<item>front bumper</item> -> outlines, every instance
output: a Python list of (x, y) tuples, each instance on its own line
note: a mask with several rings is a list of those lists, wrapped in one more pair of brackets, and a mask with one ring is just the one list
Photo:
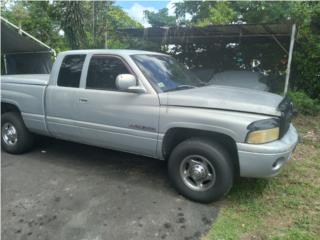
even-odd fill
[(239, 162), (240, 172), (240, 176), (245, 177), (249, 177), (262, 178), (271, 177), (277, 175), (285, 164), (290, 158), (298, 142), (298, 134), (296, 130), (292, 124), (291, 124), (286, 134), (279, 140), (270, 143), (262, 144), (257, 144), (237, 143)]

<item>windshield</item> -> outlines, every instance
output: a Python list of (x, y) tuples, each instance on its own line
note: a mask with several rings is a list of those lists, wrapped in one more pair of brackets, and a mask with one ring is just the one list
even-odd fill
[(131, 55), (132, 58), (138, 66), (145, 76), (157, 89), (164, 92), (187, 89), (197, 87), (203, 85), (199, 79), (188, 70), (179, 63), (173, 58), (169, 56), (163, 55), (141, 54), (136, 55)]

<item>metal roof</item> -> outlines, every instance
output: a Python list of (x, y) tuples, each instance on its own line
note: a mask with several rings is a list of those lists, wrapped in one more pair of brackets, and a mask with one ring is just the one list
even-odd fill
[(1, 16), (1, 54), (21, 53), (25, 53), (48, 52), (54, 52), (54, 50), (47, 45), (26, 32), (21, 29)]
[(195, 43), (222, 42), (226, 41), (231, 42), (238, 42), (239, 40), (260, 42), (269, 41), (275, 38), (280, 41), (290, 39), (292, 24), (288, 22), (283, 24), (240, 24), (218, 25), (211, 25), (204, 27), (161, 27), (139, 28), (130, 28), (117, 30), (118, 33), (123, 34), (123, 36), (130, 37), (142, 38), (146, 40), (154, 41), (169, 44), (190, 42), (191, 43)]
[(112, 54), (124, 56), (128, 56), (138, 54), (148, 54), (159, 55), (163, 55), (163, 53), (148, 51), (142, 50), (124, 49), (83, 49), (81, 50), (71, 50), (60, 52), (59, 54), (67, 55), (74, 54)]

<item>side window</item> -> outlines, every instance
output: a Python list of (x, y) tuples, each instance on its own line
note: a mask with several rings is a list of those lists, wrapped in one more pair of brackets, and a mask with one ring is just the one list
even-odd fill
[(82, 69), (83, 65), (86, 55), (68, 55), (66, 56), (65, 56), (61, 65), (60, 70), (58, 77), (58, 83), (57, 81), (58, 86), (70, 87), (74, 87), (78, 88), (79, 86)]
[(94, 55), (91, 59), (88, 70), (86, 85), (86, 88), (90, 89), (107, 90), (117, 90), (116, 83), (115, 85), (116, 77), (120, 74), (126, 74), (130, 73), (128, 69), (123, 62), (119, 59), (115, 57), (109, 56)]

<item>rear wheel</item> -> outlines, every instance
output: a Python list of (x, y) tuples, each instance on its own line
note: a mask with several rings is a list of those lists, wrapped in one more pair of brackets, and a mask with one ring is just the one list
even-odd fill
[(24, 123), (19, 113), (15, 112), (7, 112), (2, 115), (1, 120), (1, 143), (2, 147), (5, 151), (10, 153), (17, 154), (22, 153), (30, 149), (33, 145), (34, 139), (33, 134), (29, 132)]
[(218, 144), (208, 139), (192, 138), (181, 142), (172, 152), (169, 159), (168, 168), (169, 176), (175, 188), (184, 196), (192, 200), (205, 203), (211, 202), (217, 200), (227, 194), (233, 185), (234, 169), (230, 156), (224, 148)]

